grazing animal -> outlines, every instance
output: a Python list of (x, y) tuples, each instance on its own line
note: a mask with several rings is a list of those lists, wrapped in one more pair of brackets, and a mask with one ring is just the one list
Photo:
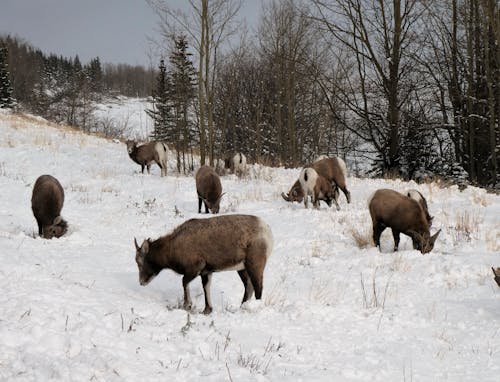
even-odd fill
[[(350, 193), (347, 189), (346, 183), (347, 169), (344, 161), (340, 157), (328, 158), (321, 158), (324, 156), (320, 156), (317, 161), (310, 165), (306, 165), (305, 167), (312, 167), (317, 173), (325, 178), (331, 183), (334, 190), (334, 198), (337, 205), (339, 193), (338, 188), (342, 190), (349, 204), (351, 202)], [(281, 193), (283, 199), (289, 202), (295, 202), (293, 201), (301, 202), (304, 196), (299, 190), (301, 187), (299, 181), (296, 181), (288, 193), (289, 194)]]
[(61, 185), (57, 179), (50, 175), (41, 175), (36, 181), (33, 190), (31, 202), (33, 213), (38, 225), (38, 232), (41, 237), (48, 239), (55, 237), (59, 238), (67, 232), (67, 223), (60, 215), (64, 201), (64, 191)]
[(380, 189), (375, 192), (370, 199), (368, 204), (373, 226), (373, 239), (376, 246), (380, 248), (380, 237), (385, 228), (391, 227), (395, 244), (394, 248), (395, 252), (398, 248), (401, 233), (411, 237), (414, 249), (420, 250), (422, 254), (430, 252), (433, 248), (435, 242), (441, 230), (430, 237), (430, 223), (427, 218), (424, 210), (419, 202), (407, 196), (390, 189)]
[(311, 195), (314, 208), (319, 208), (320, 200), (324, 201), (331, 207), (333, 201), (335, 202), (337, 209), (340, 209), (334, 197), (334, 192), (331, 183), (322, 176), (317, 173), (312, 167), (306, 167), (301, 172), (299, 179), (304, 197), (304, 204), (307, 209), (308, 207), (308, 196)]
[(195, 176), (197, 193), (198, 195), (198, 205), (199, 209), (197, 213), (201, 213), (202, 201), (205, 206), (205, 213), (209, 213), (209, 209), (213, 214), (219, 213), (220, 201), (223, 195), (221, 182), (219, 177), (213, 168), (203, 164), (198, 170)]
[(141, 165), (141, 172), (144, 173), (144, 168), (147, 167), (148, 174), (150, 174), (150, 167), (153, 162), (157, 163), (161, 170), (161, 175), (162, 177), (167, 175), (167, 147), (165, 143), (153, 141), (139, 146), (138, 147), (135, 141), (129, 140), (126, 143), (129, 156), (135, 162)]
[(500, 287), (500, 267), (495, 270), (492, 266), (492, 270), (494, 275), (494, 279), (499, 287)]
[(281, 195), (285, 201), (290, 202), (302, 202), (304, 195), (301, 184), (299, 179), (297, 179), (297, 180), (286, 195), (283, 191)]
[(246, 157), (243, 153), (239, 152), (234, 155), (230, 155), (224, 160), (226, 169), (230, 169), (231, 172), (239, 177), (243, 176), (246, 172)]
[(197, 275), (201, 277), (204, 291), (205, 301), (204, 315), (212, 312), (210, 289), (212, 273), (227, 270), (237, 270), (245, 288), (242, 304), (250, 298), (255, 291), (255, 299), (261, 299), (263, 287), (263, 274), (267, 259), (271, 255), (273, 244), (273, 237), (270, 227), (258, 217), (250, 215), (225, 215), (206, 219), (190, 219), (179, 226), (170, 234), (161, 237), (154, 241), (150, 239), (144, 240), (140, 248), (135, 238), (136, 260), (139, 271), (139, 281), (142, 286), (146, 285), (164, 269), (171, 269), (179, 274), (183, 275), (182, 282), (184, 290), (184, 309), (191, 310), (192, 304), (188, 285)]
[(429, 223), (429, 227), (431, 227), (432, 223), (433, 217), (431, 217), (428, 211), (428, 206), (426, 200), (422, 194), (418, 191), (413, 189), (411, 189), (406, 192), (407, 196), (419, 202), (423, 209), (426, 215), (427, 220)]
[[(322, 159), (312, 164), (312, 166), (317, 172), (319, 174), (326, 178), (335, 188), (340, 188), (346, 197), (348, 203), (350, 203), (351, 199), (350, 193), (347, 188), (346, 182), (347, 172), (347, 168), (345, 162), (341, 158), (337, 157)], [(338, 190), (336, 190), (336, 201), (338, 198)]]

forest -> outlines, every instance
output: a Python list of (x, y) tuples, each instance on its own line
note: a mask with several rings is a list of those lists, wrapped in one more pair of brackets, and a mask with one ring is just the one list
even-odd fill
[(34, 113), (53, 121), (62, 122), (90, 131), (97, 122), (92, 117), (92, 106), (116, 94), (132, 97), (151, 97), (152, 108), (144, 111), (155, 121), (151, 138), (165, 140), (176, 149), (178, 158), (194, 150), (200, 155), (201, 163), (214, 164), (229, 151), (242, 151), (254, 162), (297, 168), (320, 154), (335, 155), (368, 163), (372, 176), (393, 176), (420, 181), (436, 177), (494, 188), (499, 188), (500, 105), (500, 6), (496, 0), (381, 0), (370, 2), (358, 0), (274, 0), (265, 2), (256, 28), (252, 31), (241, 26), (238, 17), (242, 0), (210, 0), (190, 1), (190, 11), (182, 12), (169, 6), (167, 0), (146, 0), (158, 15), (160, 28), (157, 39), (159, 61), (154, 67), (104, 64), (97, 58), (82, 64), (78, 57), (68, 58), (45, 53), (12, 36), (0, 36), (0, 105)]

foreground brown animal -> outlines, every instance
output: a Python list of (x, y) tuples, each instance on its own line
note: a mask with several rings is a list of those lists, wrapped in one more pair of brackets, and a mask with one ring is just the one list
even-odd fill
[(263, 273), (268, 258), (272, 252), (273, 242), (272, 233), (269, 226), (258, 217), (250, 215), (226, 215), (205, 219), (191, 219), (177, 227), (172, 233), (153, 241), (150, 239), (144, 240), (140, 248), (134, 238), (136, 253), (136, 261), (139, 271), (139, 281), (142, 286), (146, 285), (164, 269), (171, 269), (176, 272), (183, 275), (182, 282), (184, 290), (184, 308), (190, 311), (192, 304), (188, 285), (196, 276), (201, 276), (205, 299), (205, 307), (203, 313), (208, 314), (212, 312), (212, 305), (210, 293), (211, 273), (228, 270), (237, 270), (244, 285), (245, 291), (242, 300), (242, 304), (250, 298), (255, 291), (256, 300), (262, 297), (263, 283)]
[(38, 232), (41, 237), (48, 239), (55, 237), (59, 238), (67, 232), (67, 223), (60, 215), (64, 201), (64, 191), (61, 185), (57, 179), (50, 175), (41, 175), (36, 181), (33, 190), (31, 202), (32, 206), (32, 210), (38, 225)]
[(500, 267), (495, 270), (492, 266), (491, 270), (492, 269), (494, 275), (494, 279), (499, 287), (500, 287)]
[(221, 182), (219, 177), (213, 168), (206, 165), (200, 167), (195, 176), (197, 193), (198, 195), (198, 205), (199, 209), (197, 213), (201, 213), (202, 201), (205, 206), (205, 213), (208, 213), (209, 209), (214, 214), (219, 213), (220, 201), (223, 195)]
[(153, 162), (157, 163), (161, 170), (161, 175), (162, 177), (167, 175), (167, 146), (163, 143), (154, 141), (138, 146), (135, 141), (130, 140), (126, 141), (127, 149), (130, 158), (141, 166), (141, 172), (144, 173), (144, 168), (147, 167), (148, 174), (150, 174), (150, 167)]
[(394, 250), (398, 249), (400, 238), (400, 232), (412, 238), (413, 245), (414, 249), (418, 249), (424, 254), (430, 252), (433, 248), (435, 242), (441, 230), (430, 237), (430, 223), (427, 219), (426, 214), (420, 203), (412, 198), (389, 189), (380, 189), (374, 193), (369, 202), (369, 209), (372, 220), (373, 228), (373, 239), (376, 246), (380, 248), (380, 237), (385, 228), (391, 227), (395, 243)]

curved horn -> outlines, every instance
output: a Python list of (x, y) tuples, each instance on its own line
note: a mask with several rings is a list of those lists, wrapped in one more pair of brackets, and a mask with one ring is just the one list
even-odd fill
[(289, 194), (284, 194), (286, 193), (282, 192), (281, 195), (284, 200), (288, 202), (290, 201), (290, 197)]
[(439, 229), (435, 234), (431, 236), (430, 241), (431, 244), (435, 244), (434, 243), (441, 231), (441, 229)]

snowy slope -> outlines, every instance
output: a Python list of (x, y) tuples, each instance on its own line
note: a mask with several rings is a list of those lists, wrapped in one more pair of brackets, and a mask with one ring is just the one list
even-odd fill
[[(203, 294), (199, 278), (190, 283), (195, 307), (191, 315), (181, 309), (182, 293), (181, 276), (165, 270), (146, 287), (139, 286), (133, 240), (163, 235), (188, 218), (198, 217), (194, 178), (177, 175), (171, 160), (167, 178), (160, 178), (158, 166), (153, 167), (152, 175), (140, 175), (140, 168), (127, 157), (125, 145), (51, 126), (40, 120), (0, 114), (0, 288), (0, 381), (82, 380), (113, 381), (131, 380), (220, 381), (497, 381), (500, 374), (500, 290), (493, 281), (490, 265), (500, 266), (500, 197), (471, 186), (461, 193), (456, 187), (442, 188), (435, 184), (419, 185), (397, 181), (348, 178), (353, 201), (349, 205), (341, 194), (341, 212), (322, 206), (320, 210), (305, 210), (303, 205), (286, 203), (279, 195), (292, 185), (299, 171), (252, 166), (248, 179), (224, 176), (221, 213), (247, 213), (261, 216), (273, 229), (275, 246), (265, 271), (263, 299), (239, 307), (244, 290), (236, 272), (215, 273), (212, 284), (213, 314), (202, 316)], [(374, 190), (385, 187), (401, 190), (417, 187), (427, 198), (431, 215), (435, 216), (432, 230), (443, 229), (433, 252), (424, 256), (411, 249), (411, 241), (403, 235), (399, 252), (392, 253), (392, 237), (388, 229), (382, 237), (383, 253), (371, 246), (360, 249), (353, 238), (353, 230), (368, 238), (371, 233), (366, 201)], [(59, 239), (47, 240), (39, 238), (29, 202), (35, 178), (47, 172), (60, 179), (67, 195), (62, 215), (70, 224), (69, 234)]]

